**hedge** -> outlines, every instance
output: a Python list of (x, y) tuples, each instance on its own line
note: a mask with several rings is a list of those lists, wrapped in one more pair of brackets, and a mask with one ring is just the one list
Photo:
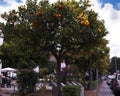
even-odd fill
[(63, 96), (80, 96), (80, 86), (71, 86), (67, 85), (62, 88)]

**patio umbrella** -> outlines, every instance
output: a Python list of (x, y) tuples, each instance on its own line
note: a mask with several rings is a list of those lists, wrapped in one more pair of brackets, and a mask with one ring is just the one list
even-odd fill
[(12, 72), (16, 71), (16, 69), (8, 67), (6, 68), (1, 69), (1, 72)]

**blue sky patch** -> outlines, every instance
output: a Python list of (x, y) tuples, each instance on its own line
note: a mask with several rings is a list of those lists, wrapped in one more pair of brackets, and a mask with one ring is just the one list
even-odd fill
[[(0, 0), (0, 5), (3, 6), (7, 6), (7, 2), (3, 1), (5, 0)], [(16, 0), (16, 2), (21, 3), (22, 3), (22, 0)]]
[(120, 6), (119, 3), (120, 5), (120, 0), (99, 0), (103, 3), (102, 7), (103, 6), (107, 3), (108, 3), (112, 4), (115, 9), (120, 10)]
[(2, 0), (0, 0), (0, 5), (5, 6), (7, 6), (7, 3)]
[(20, 0), (16, 0), (16, 2), (21, 3), (23, 2)]

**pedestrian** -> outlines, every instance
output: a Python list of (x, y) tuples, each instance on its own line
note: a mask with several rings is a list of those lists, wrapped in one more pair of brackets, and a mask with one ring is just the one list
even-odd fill
[(6, 79), (5, 81), (5, 76), (2, 76), (2, 87), (5, 87)]
[(7, 77), (7, 87), (9, 87), (10, 89), (11, 85), (11, 78), (9, 77)]

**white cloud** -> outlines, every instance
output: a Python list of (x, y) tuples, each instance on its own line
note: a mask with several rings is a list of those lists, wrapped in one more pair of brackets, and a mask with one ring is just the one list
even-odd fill
[[(120, 10), (117, 10), (113, 8), (113, 5), (112, 5), (108, 3), (106, 3), (102, 8), (101, 5), (104, 5), (97, 0), (91, 0), (92, 3), (94, 3), (93, 9), (97, 12), (98, 12), (98, 13), (100, 17), (101, 18), (105, 20), (105, 25), (107, 29), (109, 32), (109, 33), (106, 37), (109, 41), (109, 45), (108, 45), (110, 48), (110, 57), (112, 57), (116, 55), (116, 56), (120, 57), (120, 42), (119, 44), (120, 38), (120, 25), (119, 27), (120, 23)], [(119, 2), (118, 7), (120, 4)]]
[[(105, 23), (105, 25), (107, 29), (109, 32), (109, 33), (106, 37), (110, 42), (108, 46), (110, 46), (111, 51), (110, 52), (111, 56), (110, 57), (114, 56), (116, 52), (116, 55), (120, 57), (120, 42), (119, 44), (120, 38), (120, 26), (119, 28), (120, 22), (120, 10), (116, 10), (112, 7), (114, 6), (109, 3), (106, 3), (102, 8), (101, 6), (103, 5), (101, 1), (100, 3), (100, 0), (91, 0), (92, 4), (93, 4), (92, 9), (96, 11), (98, 13), (100, 18), (103, 19), (104, 19)], [(21, 5), (21, 4), (25, 4), (26, 0), (22, 0), (23, 2), (24, 3), (19, 4), (14, 0), (3, 0), (10, 6), (3, 7), (5, 6), (0, 6), (0, 14), (4, 12), (9, 11), (9, 10), (17, 8), (17, 6)], [(120, 4), (119, 2), (116, 6), (119, 8), (120, 8)], [(50, 0), (50, 1), (54, 2), (58, 0)], [(1, 18), (0, 20), (1, 22)]]
[[(8, 12), (13, 9), (15, 9), (19, 6), (25, 4), (26, 0), (22, 0), (23, 3), (17, 3), (16, 0), (2, 0), (7, 4), (3, 6), (0, 5), (0, 14), (3, 14), (4, 12)], [(0, 21), (2, 21), (2, 18), (0, 18)]]
[[(10, 10), (15, 9), (19, 6), (25, 4), (26, 0), (22, 0), (23, 3), (17, 3), (16, 0), (2, 0), (8, 5), (6, 6), (1, 6), (0, 4), (0, 15), (2, 14), (5, 12), (9, 12)], [(3, 39), (0, 38), (0, 46), (3, 42)], [(0, 21), (3, 22), (3, 18), (2, 20), (1, 16), (0, 17)]]
[(2, 13), (6, 11), (10, 11), (9, 10), (17, 8), (18, 6), (25, 3), (25, 0), (22, 0), (23, 3), (17, 3), (16, 0), (2, 0), (8, 5), (6, 6), (0, 6), (1, 10), (0, 9), (0, 13)]

